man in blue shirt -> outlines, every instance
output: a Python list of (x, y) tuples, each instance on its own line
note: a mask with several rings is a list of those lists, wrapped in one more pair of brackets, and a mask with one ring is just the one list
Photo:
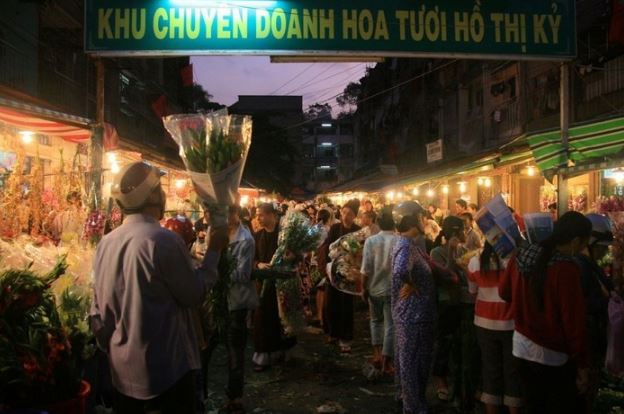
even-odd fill
[(397, 240), (394, 230), (394, 221), (390, 215), (384, 213), (378, 221), (381, 232), (366, 239), (363, 250), (363, 256), (361, 270), (363, 278), (363, 291), (362, 298), (369, 304), (371, 337), (373, 348), (373, 364), (387, 373), (391, 373), (394, 344), (394, 329), (391, 312), (391, 267), (392, 253)]

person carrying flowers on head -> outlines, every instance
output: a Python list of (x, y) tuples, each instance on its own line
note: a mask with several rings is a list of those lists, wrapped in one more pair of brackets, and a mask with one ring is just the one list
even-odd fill
[(93, 265), (94, 289), (91, 324), (98, 342), (108, 355), (115, 391), (114, 409), (117, 414), (157, 412), (195, 413), (195, 371), (201, 368), (197, 333), (194, 328), (192, 313), (203, 301), (207, 291), (217, 280), (217, 262), (221, 250), (227, 246), (227, 228), (214, 229), (203, 263), (198, 269), (194, 269), (187, 247), (178, 235), (160, 226), (159, 222), (164, 214), (166, 196), (161, 186), (159, 169), (142, 162), (135, 162), (123, 167), (113, 184), (112, 195), (126, 217), (123, 224), (105, 236), (98, 245)]
[(587, 391), (588, 383), (589, 352), (587, 338), (586, 305), (582, 285), (581, 269), (575, 257), (586, 249), (592, 233), (592, 222), (580, 213), (571, 211), (564, 214), (555, 222), (552, 234), (541, 243), (521, 247), (511, 259), (498, 287), (500, 297), (511, 304), (514, 319), (513, 354), (518, 360), (520, 376), (524, 389), (525, 404), (529, 414), (582, 412), (585, 408), (582, 396)]

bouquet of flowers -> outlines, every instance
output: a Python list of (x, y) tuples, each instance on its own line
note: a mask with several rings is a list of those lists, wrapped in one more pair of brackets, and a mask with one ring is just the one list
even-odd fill
[(603, 196), (598, 198), (594, 206), (596, 211), (601, 214), (607, 214), (613, 212), (624, 212), (624, 197), (612, 195), (608, 197)]
[(88, 242), (94, 246), (101, 240), (104, 234), (106, 222), (106, 217), (105, 213), (99, 210), (93, 210), (88, 216), (85, 222), (83, 229), (82, 239)]
[[(297, 271), (297, 263), (301, 260), (303, 255), (318, 248), (321, 236), (318, 227), (312, 226), (308, 218), (299, 212), (291, 211), (285, 216), (278, 240), (278, 247), (271, 261), (271, 267), (282, 272)], [(278, 299), (279, 314), (286, 333), (291, 334), (298, 332), (305, 327), (304, 311), (303, 307), (301, 277), (296, 277), (285, 279), (279, 279), (275, 282)]]
[(587, 199), (588, 197), (586, 192), (581, 193), (574, 196), (570, 195), (568, 202), (568, 210), (572, 211), (583, 212), (587, 209)]
[(22, 407), (45, 408), (57, 402), (75, 398), (81, 389), (82, 371), (82, 361), (92, 355), (95, 348), (86, 319), (89, 302), (89, 295), (72, 288), (63, 290), (56, 299), (52, 286), (65, 271), (67, 264), (63, 255), (57, 262), (53, 269), (45, 275), (36, 274), (28, 268), (24, 269), (12, 268), (0, 273), (0, 383), (4, 384), (0, 391), (0, 400), (11, 408)]
[(370, 232), (367, 227), (358, 231), (343, 236), (334, 242), (329, 247), (329, 257), (332, 259), (330, 275), (330, 281), (335, 288), (345, 293), (356, 295), (360, 295), (363, 289), (362, 280), (362, 276), (360, 272), (362, 260), (362, 254), (365, 240), (370, 236)]
[(611, 249), (612, 261), (612, 274), (616, 286), (620, 287), (623, 283), (624, 277), (624, 197), (613, 195), (609, 197), (599, 197), (595, 204), (595, 210), (599, 213), (608, 216), (611, 220), (613, 227), (614, 242)]
[(216, 283), (210, 291), (201, 307), (201, 312), (200, 312), (202, 327), (207, 337), (216, 333), (219, 337), (224, 338), (227, 332), (227, 328), (229, 323), (229, 315), (228, 296), (231, 285), (231, 280), (230, 276), (236, 267), (236, 261), (229, 251), (225, 250), (221, 254), (218, 264), (218, 270), (219, 276)]
[(227, 218), (227, 206), (235, 204), (239, 186), (251, 141), (252, 122), (250, 116), (234, 115), (228, 115), (226, 110), (203, 114), (172, 115), (164, 118), (164, 125), (180, 148), (180, 155), (189, 173), (195, 189), (199, 197), (210, 211), (213, 222), (216, 226), (225, 225)]

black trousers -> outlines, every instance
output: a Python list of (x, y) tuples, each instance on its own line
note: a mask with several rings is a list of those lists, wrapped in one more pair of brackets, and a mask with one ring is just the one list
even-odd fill
[(327, 294), (324, 312), (324, 325), (326, 334), (333, 338), (345, 341), (351, 341), (353, 338), (354, 322), (354, 304), (353, 300), (354, 296), (349, 294), (344, 293), (329, 285), (327, 288)]
[(243, 397), (245, 348), (247, 343), (248, 330), (247, 329), (247, 318), (248, 310), (237, 310), (231, 312), (229, 321), (225, 336), (221, 338), (217, 332), (209, 339), (208, 346), (203, 352), (202, 359), (203, 375), (204, 383), (208, 384), (207, 377), (209, 364), (213, 353), (217, 346), (221, 343), (225, 345), (228, 357), (228, 381), (226, 389), (226, 394), (230, 400), (238, 399)]
[(585, 403), (578, 393), (576, 385), (576, 368), (569, 362), (563, 366), (558, 367), (548, 366), (521, 359), (517, 360), (525, 394), (525, 404), (528, 414), (573, 414), (585, 412)]
[(160, 395), (150, 400), (140, 400), (115, 392), (114, 403), (113, 407), (115, 414), (196, 414), (195, 381), (195, 373), (190, 371), (171, 387)]
[(461, 305), (457, 304), (448, 304), (444, 303), (439, 306), (438, 319), (436, 327), (436, 332), (434, 358), (433, 362), (432, 375), (436, 377), (448, 377), (450, 369), (449, 366), (453, 352), (457, 353), (460, 349), (462, 312), (461, 311)]

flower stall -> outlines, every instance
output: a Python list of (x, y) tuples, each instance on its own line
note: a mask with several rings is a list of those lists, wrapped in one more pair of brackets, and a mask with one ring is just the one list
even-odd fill
[(86, 120), (79, 126), (45, 119), (0, 107), (0, 327), (0, 372), (2, 411), (17, 408), (31, 408), (52, 413), (82, 413), (90, 385), (83, 380), (84, 366), (95, 350), (86, 319), (90, 301), (90, 270), (94, 247), (87, 241), (103, 232), (99, 217), (90, 217), (87, 208), (94, 193), (88, 181), (91, 131)]

